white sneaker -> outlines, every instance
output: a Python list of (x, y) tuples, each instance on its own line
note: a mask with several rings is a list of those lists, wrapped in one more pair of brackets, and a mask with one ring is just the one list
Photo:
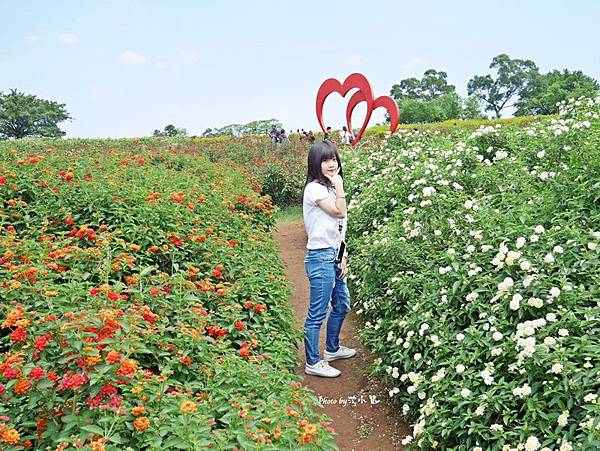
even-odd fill
[(341, 371), (337, 369), (330, 366), (328, 362), (324, 360), (321, 360), (313, 365), (306, 364), (305, 369), (306, 374), (324, 377), (336, 377), (340, 375)]
[(331, 361), (339, 359), (343, 359), (353, 357), (356, 353), (356, 349), (348, 348), (344, 346), (340, 346), (338, 351), (332, 353), (325, 350), (324, 353), (324, 360)]

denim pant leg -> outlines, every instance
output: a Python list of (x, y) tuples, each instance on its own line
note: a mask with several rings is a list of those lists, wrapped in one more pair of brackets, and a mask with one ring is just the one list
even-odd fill
[(310, 285), (310, 302), (306, 319), (304, 324), (305, 332), (305, 344), (306, 362), (310, 365), (317, 363), (320, 359), (319, 346), (319, 338), (321, 326), (325, 319), (333, 291), (335, 278), (335, 250), (332, 248), (324, 248), (326, 249), (309, 250), (305, 262), (305, 267)]
[(339, 337), (341, 328), (346, 315), (351, 310), (349, 292), (345, 282), (340, 276), (341, 270), (336, 264), (335, 269), (335, 284), (333, 289), (331, 302), (332, 308), (327, 323), (326, 348), (327, 352), (335, 352), (339, 350)]

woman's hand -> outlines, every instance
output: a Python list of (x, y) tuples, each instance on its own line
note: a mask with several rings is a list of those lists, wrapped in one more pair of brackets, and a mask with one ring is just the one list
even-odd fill
[(342, 259), (340, 266), (341, 271), (340, 276), (341, 280), (342, 279), (346, 276), (347, 272), (347, 260), (345, 256)]
[(329, 175), (324, 173), (323, 175), (332, 182), (333, 186), (337, 189), (339, 187), (343, 187), (343, 180), (341, 176), (339, 174), (340, 169), (339, 166), (334, 175)]

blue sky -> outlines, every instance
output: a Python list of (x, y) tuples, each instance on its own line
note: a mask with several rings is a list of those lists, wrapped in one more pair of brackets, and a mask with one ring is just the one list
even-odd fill
[[(105, 137), (146, 136), (170, 123), (187, 129), (189, 134), (200, 134), (207, 128), (277, 117), (287, 129), (318, 129), (314, 106), (316, 92), (322, 81), (331, 76), (342, 80), (352, 72), (362, 72), (370, 81), (376, 95), (388, 94), (392, 85), (407, 77), (420, 77), (429, 68), (446, 71), (460, 95), (465, 95), (467, 82), (474, 74), (487, 74), (493, 56), (506, 52), (510, 57), (532, 59), (543, 72), (554, 69), (580, 70), (600, 81), (600, 0), (582, 0), (571, 2), (554, 0), (452, 1), (318, 1), (286, 2), (264, 1), (126, 1), (35, 1), (1, 0), (0, 9), (0, 92), (13, 88), (65, 104), (75, 120), (60, 124), (69, 137)], [(325, 122), (341, 129), (345, 100), (332, 94), (325, 103)], [(365, 111), (357, 107), (353, 122), (360, 123)], [(374, 112), (371, 125), (383, 119), (382, 110)]]

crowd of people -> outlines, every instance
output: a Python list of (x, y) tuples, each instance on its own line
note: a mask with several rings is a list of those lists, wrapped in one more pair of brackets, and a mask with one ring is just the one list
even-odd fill
[[(300, 141), (305, 141), (312, 145), (316, 140), (316, 138), (311, 130), (307, 131), (303, 129), (297, 129), (297, 131), (290, 130), (289, 134), (283, 129), (279, 130), (274, 126), (269, 133), (272, 144), (277, 145), (283, 144), (289, 142), (290, 138), (295, 135), (298, 135)], [(339, 144), (348, 145), (353, 143), (354, 136), (352, 132), (348, 130), (346, 126), (343, 126), (339, 133)], [(330, 142), (335, 143), (338, 141), (333, 137), (333, 132), (330, 126), (326, 128), (323, 139)]]

